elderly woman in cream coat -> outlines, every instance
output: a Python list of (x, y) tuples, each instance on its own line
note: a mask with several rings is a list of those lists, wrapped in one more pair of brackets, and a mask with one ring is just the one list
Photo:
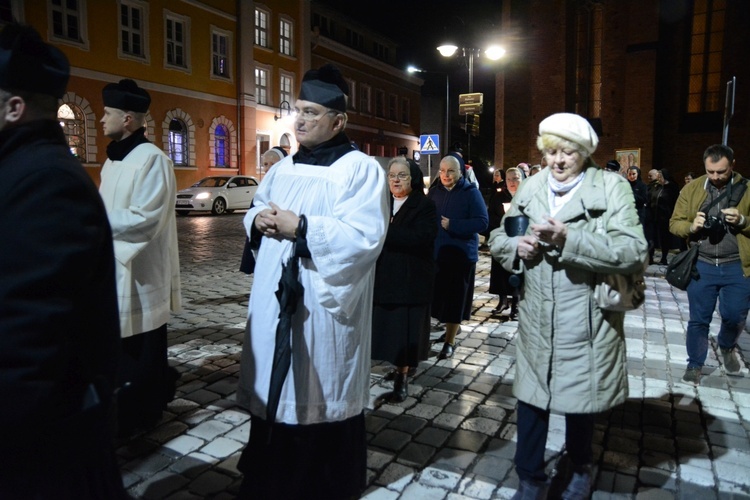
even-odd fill
[(550, 410), (564, 413), (566, 418), (566, 449), (574, 471), (562, 498), (588, 498), (592, 481), (592, 441), (595, 415), (625, 401), (628, 395), (623, 318), (625, 313), (602, 310), (593, 294), (602, 274), (630, 274), (642, 270), (647, 253), (647, 244), (635, 209), (632, 191), (625, 179), (605, 173), (592, 162), (591, 156), (598, 143), (597, 135), (585, 119), (575, 114), (558, 113), (540, 122), (537, 144), (549, 167), (521, 184), (505, 217), (526, 216), (531, 224), (523, 236), (508, 237), (503, 225), (492, 232), (489, 243), (492, 255), (509, 271), (523, 274), (524, 284), (520, 301), (516, 372), (513, 391), (518, 400), (518, 433), (515, 463), (520, 482), (519, 490), (514, 498), (546, 498), (548, 486), (544, 458)]

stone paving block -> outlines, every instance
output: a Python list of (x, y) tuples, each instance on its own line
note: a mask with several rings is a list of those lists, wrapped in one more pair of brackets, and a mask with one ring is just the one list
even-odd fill
[(499, 429), (501, 424), (500, 422), (487, 418), (480, 417), (476, 418), (469, 418), (463, 421), (460, 426), (463, 430), (478, 432), (490, 436), (495, 435)]
[(135, 498), (150, 500), (162, 499), (179, 489), (185, 486), (190, 480), (179, 475), (172, 474), (167, 471), (163, 471), (154, 474), (146, 480), (128, 490), (128, 493)]
[(390, 489), (400, 492), (413, 480), (417, 472), (414, 468), (408, 467), (398, 463), (390, 463), (383, 472), (376, 480), (376, 484), (386, 486)]
[(654, 486), (673, 491), (677, 490), (677, 473), (668, 471), (663, 469), (648, 467), (642, 467), (638, 473), (638, 478), (641, 483), (645, 485)]
[(428, 426), (423, 429), (418, 435), (414, 437), (414, 441), (418, 443), (428, 444), (432, 446), (439, 447), (444, 444), (450, 435), (448, 431), (434, 427)]
[(427, 420), (410, 415), (402, 415), (396, 418), (388, 424), (389, 428), (405, 432), (412, 435), (416, 435), (419, 431), (427, 425)]
[(442, 411), (441, 407), (429, 404), (423, 404), (419, 403), (405, 413), (413, 416), (422, 418), (427, 420), (431, 420), (439, 416)]
[(242, 473), (238, 470), (237, 465), (239, 461), (241, 456), (240, 452), (233, 454), (224, 460), (220, 461), (216, 466), (218, 470), (230, 476), (237, 478), (241, 477)]
[(221, 473), (210, 470), (202, 473), (189, 484), (189, 490), (194, 493), (201, 495), (205, 497), (214, 494), (218, 493), (226, 489), (233, 481), (231, 477)]
[(205, 440), (196, 437), (185, 435), (180, 435), (163, 444), (163, 448), (171, 450), (179, 455), (187, 455), (200, 448), (205, 444)]
[(169, 466), (169, 470), (189, 478), (194, 478), (205, 471), (214, 466), (217, 462), (216, 458), (198, 452), (194, 452), (181, 458), (176, 461)]
[(487, 440), (487, 435), (477, 432), (468, 431), (467, 430), (460, 429), (453, 433), (453, 434), (446, 444), (448, 447), (475, 452), (478, 452)]
[(185, 423), (191, 426), (196, 425), (205, 420), (213, 417), (217, 413), (206, 409), (199, 409), (185, 414), (180, 416), (179, 419)]
[(395, 454), (387, 453), (371, 449), (367, 449), (367, 467), (376, 470), (381, 470), (395, 459)]
[(224, 422), (219, 421), (211, 419), (213, 420), (208, 420), (201, 423), (197, 426), (187, 431), (188, 434), (207, 441), (211, 441), (218, 436), (224, 434), (233, 428), (233, 426)]
[(436, 452), (437, 448), (434, 446), (413, 442), (408, 444), (398, 455), (398, 462), (411, 467), (414, 467), (420, 470), (425, 467)]
[(715, 484), (715, 478), (712, 470), (713, 469), (684, 463), (679, 465), (679, 476), (682, 482), (703, 486), (713, 487)]
[(400, 495), (398, 492), (392, 491), (385, 488), (377, 488), (373, 486), (367, 489), (361, 498), (364, 500), (397, 500)]
[(477, 405), (476, 401), (467, 400), (456, 400), (448, 404), (444, 409), (446, 413), (454, 414), (464, 416), (470, 415)]
[(223, 437), (218, 437), (213, 439), (205, 446), (201, 450), (201, 452), (214, 457), (222, 459), (230, 456), (236, 452), (242, 450), (246, 443), (244, 443)]
[(449, 448), (443, 448), (436, 454), (432, 462), (432, 466), (449, 470), (457, 471), (460, 470), (467, 470), (477, 457), (477, 454), (464, 450)]
[(676, 498), (676, 494), (674, 492), (653, 487), (640, 487), (635, 497), (636, 500), (671, 500)]
[(411, 440), (411, 435), (407, 433), (390, 429), (385, 429), (376, 435), (369, 443), (385, 450), (396, 451), (400, 450), (406, 446)]

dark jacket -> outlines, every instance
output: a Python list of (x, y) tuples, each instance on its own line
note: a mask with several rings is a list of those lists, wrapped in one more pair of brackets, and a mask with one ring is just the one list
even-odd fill
[(96, 187), (77, 159), (71, 155), (64, 135), (56, 120), (41, 120), (0, 132), (0, 197), (5, 203), (0, 219), (0, 369), (0, 400), (5, 404), (0, 416), (0, 452), (17, 464), (30, 460), (24, 453), (30, 453), (40, 468), (46, 464), (45, 453), (61, 467), (75, 463), (88, 438), (94, 439), (95, 427), (102, 423), (94, 399), (85, 397), (91, 383), (100, 389), (100, 400), (105, 403), (114, 385), (120, 341), (112, 237), (105, 209)]
[(493, 183), (492, 190), (488, 202), (488, 210), (489, 223), (485, 233), (488, 237), (490, 232), (499, 226), (505, 213), (504, 205), (503, 204), (511, 202), (513, 196), (507, 189), (503, 183)]
[[(413, 191), (393, 218), (389, 226), (383, 250), (377, 262), (374, 291), (374, 302), (380, 304), (428, 304), (432, 299), (434, 276), (433, 246), (437, 233), (435, 204), (420, 192)], [(391, 208), (393, 205), (393, 197), (391, 197)]]
[[(449, 192), (442, 184), (435, 185), (430, 191), (428, 197), (434, 201), (437, 211), (437, 219), (438, 235), (436, 240), (435, 249), (436, 260), (439, 260), (442, 247), (454, 247), (465, 254), (469, 262), (478, 262), (478, 234), (484, 231), (488, 224), (488, 213), (483, 199), (478, 189), (464, 178), (461, 178)], [(443, 229), (441, 223), (441, 216), (450, 219), (449, 230)]]
[(642, 225), (645, 227), (648, 208), (649, 208), (649, 197), (648, 186), (639, 178), (635, 181), (630, 183), (635, 201), (636, 210)]

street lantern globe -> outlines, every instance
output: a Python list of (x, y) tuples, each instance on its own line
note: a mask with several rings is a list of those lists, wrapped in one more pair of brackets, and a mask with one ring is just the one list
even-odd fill
[(496, 45), (488, 47), (485, 51), (485, 55), (491, 60), (497, 60), (501, 58), (506, 53), (505, 49)]
[(443, 57), (450, 57), (454, 55), (458, 49), (458, 47), (449, 43), (448, 44), (444, 44), (438, 47), (437, 48), (437, 49)]

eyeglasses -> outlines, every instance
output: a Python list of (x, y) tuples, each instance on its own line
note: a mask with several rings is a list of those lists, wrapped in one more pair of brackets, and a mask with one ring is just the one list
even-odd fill
[(295, 108), (296, 117), (305, 121), (306, 122), (315, 122), (319, 120), (328, 114), (337, 114), (338, 112), (334, 110), (329, 109), (322, 112), (318, 112), (312, 109), (308, 109), (300, 110)]
[(394, 180), (398, 179), (403, 181), (408, 179), (412, 176), (409, 175), (411, 174), (403, 173), (404, 172), (396, 174), (389, 173), (387, 177), (388, 177), (388, 180)]
[(440, 169), (439, 172), (440, 175), (455, 175), (457, 171), (453, 169), (450, 169), (446, 170)]

